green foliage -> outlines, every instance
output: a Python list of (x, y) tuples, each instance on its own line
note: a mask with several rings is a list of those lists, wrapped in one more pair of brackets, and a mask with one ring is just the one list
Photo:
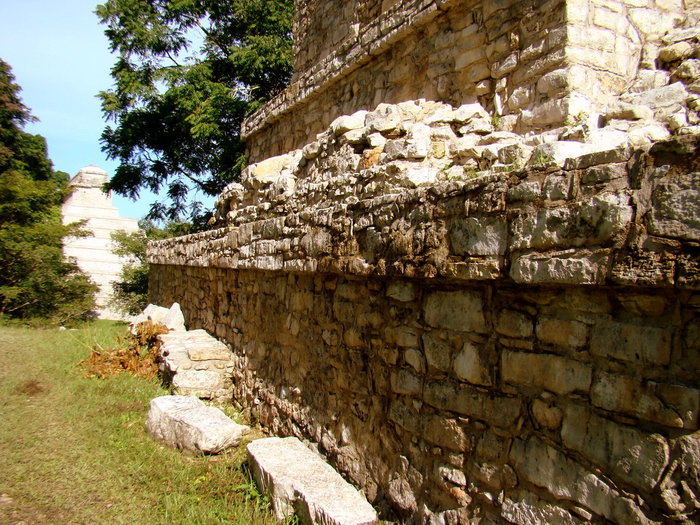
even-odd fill
[(114, 232), (111, 237), (114, 245), (113, 253), (129, 260), (123, 267), (120, 273), (119, 281), (113, 282), (113, 293), (112, 306), (124, 313), (130, 315), (135, 315), (142, 311), (148, 303), (148, 280), (149, 266), (146, 260), (146, 248), (149, 240), (157, 240), (192, 233), (193, 227), (192, 223), (174, 221), (167, 224), (165, 228), (159, 228), (151, 221), (146, 220), (139, 223), (140, 230), (132, 233), (121, 231)]
[(38, 317), (62, 323), (89, 315), (94, 308), (94, 294), (96, 288), (74, 263), (65, 260), (62, 251), (62, 239), (69, 235), (83, 235), (79, 227), (61, 224), (60, 205), (69, 193), (66, 173), (53, 171), (51, 162), (48, 158), (44, 137), (23, 132), (22, 125), (34, 119), (18, 97), (20, 87), (16, 85), (9, 65), (0, 59), (0, 317), (6, 316), (24, 319)]
[(115, 124), (106, 128), (102, 136), (103, 151), (120, 163), (108, 186), (118, 193), (135, 199), (143, 188), (156, 192), (167, 187), (167, 202), (157, 202), (151, 208), (148, 218), (174, 220), (188, 210), (191, 217), (202, 213), (197, 204), (187, 207), (192, 189), (214, 196), (239, 175), (244, 163), (244, 148), (239, 131), (244, 117), (285, 87), (291, 75), (293, 0), (275, 0), (108, 0), (95, 11), (101, 22), (107, 26), (105, 33), (118, 57), (112, 71), (114, 88), (100, 93), (104, 115)]

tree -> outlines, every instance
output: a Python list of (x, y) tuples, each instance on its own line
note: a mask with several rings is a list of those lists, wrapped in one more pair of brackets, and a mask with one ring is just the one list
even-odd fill
[(135, 315), (141, 312), (148, 304), (148, 283), (149, 265), (146, 260), (146, 248), (149, 240), (155, 240), (192, 233), (195, 228), (191, 223), (183, 222), (168, 222), (165, 228), (158, 228), (151, 220), (139, 221), (139, 230), (131, 233), (116, 231), (112, 233), (112, 240), (115, 245), (114, 254), (125, 258), (129, 261), (122, 268), (119, 280), (112, 283), (113, 293), (112, 306), (124, 314)]
[(245, 117), (287, 85), (291, 74), (293, 0), (108, 0), (95, 11), (101, 22), (107, 26), (106, 34), (118, 58), (112, 70), (113, 89), (99, 93), (104, 114), (113, 125), (106, 127), (102, 135), (103, 152), (120, 163), (109, 184), (109, 189), (135, 199), (143, 188), (156, 192), (167, 186), (168, 203), (158, 202), (151, 207), (148, 218), (177, 220), (187, 210), (192, 216), (200, 212), (196, 204), (188, 208), (187, 203), (192, 189), (215, 196), (230, 182), (238, 177), (244, 164), (244, 146), (240, 138), (240, 125)]
[(73, 318), (87, 316), (94, 308), (94, 294), (97, 288), (78, 268), (75, 264), (65, 260), (62, 251), (62, 239), (69, 235), (84, 235), (77, 226), (66, 226), (61, 223), (60, 205), (69, 193), (67, 174), (53, 170), (51, 161), (48, 159), (45, 138), (24, 132), (23, 126), (34, 119), (18, 97), (20, 89), (14, 81), (10, 66), (0, 59), (0, 317), (42, 317), (64, 322)]

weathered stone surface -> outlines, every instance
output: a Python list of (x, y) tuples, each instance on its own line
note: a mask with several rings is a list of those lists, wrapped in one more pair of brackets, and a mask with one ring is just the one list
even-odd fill
[(572, 284), (594, 284), (603, 282), (607, 273), (607, 266), (610, 254), (603, 252), (584, 254), (577, 256), (572, 253), (558, 253), (549, 255), (537, 253), (515, 256), (511, 266), (510, 275), (514, 281), (522, 283), (549, 283)]
[(456, 376), (460, 379), (470, 383), (487, 386), (492, 384), (489, 371), (477, 347), (469, 342), (465, 342), (460, 352), (456, 354), (454, 361), (454, 371)]
[[(474, 521), (501, 523), (508, 519), (566, 523), (570, 516), (592, 523), (645, 523), (638, 513), (681, 523), (694, 508), (696, 490), (673, 453), (658, 483), (649, 488), (658, 471), (656, 432), (673, 447), (688, 428), (665, 428), (656, 418), (690, 425), (693, 390), (698, 389), (692, 331), (697, 322), (696, 240), (678, 235), (676, 226), (652, 231), (657, 187), (695, 172), (700, 83), (693, 79), (696, 58), (666, 63), (657, 58), (662, 47), (686, 40), (696, 47), (695, 34), (677, 41), (677, 34), (698, 21), (696, 15), (686, 17), (680, 0), (516, 2), (329, 0), (325, 2), (297, 2), (296, 50), (301, 54), (292, 87), (251, 118), (244, 132), (251, 162), (300, 148), (304, 162), (291, 161), (269, 185), (246, 179), (217, 204), (216, 230), (188, 237), (187, 241), (161, 241), (151, 253), (156, 297), (188, 297), (182, 303), (188, 320), (225, 338), (234, 350), (235, 396), (270, 430), (315, 441), (368, 496), (392, 507), (401, 520), (441, 525)], [(603, 421), (578, 440), (562, 437), (564, 413), (572, 403), (637, 434), (625, 433), (619, 442)], [(512, 443), (524, 437), (548, 444), (558, 455), (531, 460), (550, 468), (537, 480), (529, 466), (509, 460)], [(640, 391), (619, 407), (603, 396), (602, 375), (633, 378)], [(602, 339), (626, 333), (628, 324), (671, 333), (669, 363), (663, 336), (659, 345), (635, 335), (612, 351)], [(583, 154), (549, 163), (541, 145), (568, 141)], [(541, 356), (505, 373), (521, 382), (504, 381), (504, 363), (518, 353)], [(341, 128), (336, 118), (366, 109), (365, 121)], [(650, 106), (619, 100), (619, 92), (651, 102)], [(630, 299), (634, 294), (662, 297), (666, 304)], [(437, 100), (468, 102), (459, 109)], [(315, 35), (311, 45), (304, 43), (305, 30)], [(654, 415), (656, 401), (669, 412)], [(643, 350), (638, 361), (622, 358)], [(606, 455), (593, 447), (605, 441)]]
[(601, 321), (593, 326), (590, 347), (591, 353), (605, 357), (611, 357), (622, 360), (650, 364), (666, 365), (670, 363), (671, 349), (671, 334), (669, 330), (648, 326), (640, 326), (610, 321)]
[(700, 404), (700, 390), (684, 387), (680, 385), (662, 384), (649, 381), (641, 382), (632, 376), (616, 375), (601, 372), (595, 377), (591, 390), (591, 400), (594, 405), (607, 410), (624, 413), (671, 427), (685, 428), (693, 430), (698, 429), (698, 408)]
[(543, 343), (556, 345), (565, 348), (570, 348), (574, 349), (583, 347), (587, 344), (588, 328), (586, 324), (576, 321), (549, 318), (543, 317), (538, 322), (536, 328), (537, 337)]
[(454, 330), (473, 331), (484, 333), (486, 328), (482, 307), (482, 299), (479, 293), (467, 291), (458, 291), (456, 292), (436, 292), (429, 295), (425, 301), (424, 311), (425, 321), (428, 325), (440, 328), (445, 328)]
[(562, 441), (565, 446), (580, 453), (609, 472), (612, 476), (640, 489), (652, 490), (659, 481), (662, 473), (669, 461), (669, 446), (660, 434), (648, 434), (634, 427), (620, 424), (596, 415), (584, 407), (570, 404), (565, 411), (562, 429)]
[(296, 514), (304, 524), (353, 525), (368, 525), (378, 523), (376, 513), (363, 496), (340, 476), (333, 468), (296, 438), (273, 438), (256, 439), (247, 446), (254, 477), (262, 492), (268, 494), (278, 520), (287, 519)]
[(211, 398), (223, 388), (224, 383), (220, 373), (213, 370), (202, 370), (188, 369), (186, 370), (180, 370), (173, 377), (172, 382), (173, 392), (177, 394), (188, 395), (193, 395), (204, 398)]
[(451, 226), (449, 234), (453, 253), (457, 255), (483, 256), (490, 255), (503, 255), (506, 249), (507, 229), (505, 219), (489, 219), (466, 218), (455, 222)]
[(588, 392), (590, 388), (592, 372), (591, 366), (581, 362), (550, 354), (540, 354), (521, 352), (514, 352), (505, 350), (502, 355), (502, 376), (504, 381), (513, 384), (543, 388), (552, 392), (563, 394), (575, 392)]
[(633, 104), (644, 105), (656, 109), (676, 105), (680, 105), (684, 104), (688, 94), (684, 86), (681, 82), (677, 82), (670, 85), (657, 88), (640, 93), (628, 94), (622, 97), (627, 101)]
[(478, 391), (464, 388), (459, 388), (439, 382), (433, 381), (426, 383), (424, 391), (424, 398), (425, 402), (437, 408), (448, 410), (462, 415), (489, 422), (497, 426), (506, 427), (512, 424), (520, 414), (521, 406), (520, 400), (508, 397), (490, 397), (481, 395)]
[(498, 317), (496, 325), (496, 331), (500, 334), (510, 337), (520, 338), (521, 337), (526, 338), (531, 336), (533, 332), (533, 322), (527, 315), (513, 310), (503, 310)]
[(186, 331), (185, 322), (183, 314), (180, 307), (178, 302), (173, 303), (168, 311), (167, 315), (163, 318), (162, 322), (166, 327), (172, 331), (181, 332)]
[(549, 525), (553, 524), (564, 525), (581, 525), (583, 522), (573, 516), (568, 512), (550, 503), (539, 499), (535, 496), (528, 493), (521, 498), (514, 500), (509, 498), (505, 498), (501, 511), (501, 516), (509, 522), (518, 525)]
[(157, 336), (161, 344), (160, 352), (162, 359), (160, 366), (166, 380), (171, 382), (173, 392), (177, 394), (194, 395), (208, 399), (218, 399), (225, 398), (231, 395), (230, 379), (227, 375), (226, 367), (231, 366), (233, 355), (227, 346), (210, 335), (204, 330), (201, 329), (183, 332), (172, 332)]
[(679, 238), (696, 241), (700, 240), (700, 193), (698, 189), (700, 185), (700, 171), (661, 180), (654, 190), (652, 198), (653, 202), (652, 214), (649, 223), (650, 232), (656, 235)]
[(215, 454), (238, 444), (244, 435), (249, 431), (249, 427), (235, 423), (217, 408), (208, 406), (194, 396), (184, 396), (177, 395), (159, 397), (151, 400), (146, 426), (150, 434), (157, 439), (164, 441), (169, 446), (187, 450), (198, 453), (208, 453)]
[(517, 471), (531, 483), (544, 488), (557, 497), (573, 500), (612, 521), (616, 523), (624, 523), (650, 525), (656, 522), (646, 517), (638, 506), (630, 499), (624, 497), (605, 483), (602, 479), (567, 457), (559, 451), (535, 437), (524, 440), (515, 440), (510, 455)]

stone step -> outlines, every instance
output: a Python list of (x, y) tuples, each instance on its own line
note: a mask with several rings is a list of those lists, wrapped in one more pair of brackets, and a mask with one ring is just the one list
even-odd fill
[(252, 441), (247, 448), (254, 477), (261, 491), (269, 495), (277, 518), (280, 522), (289, 518), (295, 513), (303, 524), (344, 525), (366, 525), (379, 523), (376, 512), (363, 496), (320, 457), (295, 437), (281, 438), (274, 437)]
[(194, 396), (171, 395), (155, 398), (151, 401), (146, 426), (149, 434), (155, 438), (163, 441), (169, 446), (197, 453), (217, 454), (227, 448), (238, 445), (245, 434), (249, 432), (250, 428), (236, 423), (229, 418), (219, 408), (208, 406)]
[(192, 395), (207, 399), (226, 399), (232, 395), (231, 375), (233, 354), (227, 346), (213, 337), (203, 329), (173, 332), (157, 336), (161, 342), (160, 352), (162, 359), (160, 367), (166, 381), (170, 382), (173, 394)]

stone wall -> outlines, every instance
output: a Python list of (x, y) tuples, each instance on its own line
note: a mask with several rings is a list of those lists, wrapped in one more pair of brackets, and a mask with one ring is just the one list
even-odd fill
[[(568, 121), (593, 115), (619, 94), (665, 85), (669, 78), (657, 70), (660, 47), (675, 42), (663, 42), (662, 37), (698, 6), (696, 0), (643, 0), (565, 0), (529, 1), (408, 0), (389, 2), (363, 0), (349, 2), (297, 2), (296, 70), (293, 85), (246, 121), (242, 131), (247, 140), (249, 160), (254, 162), (295, 149), (309, 142), (340, 115), (373, 109), (380, 103), (396, 103), (419, 98), (446, 102), (456, 106), (478, 100), (488, 111), (500, 130), (522, 133), (556, 128)], [(697, 15), (690, 15), (689, 27), (697, 26)]]
[[(296, 435), (312, 442), (389, 517), (395, 515), (405, 522), (506, 524), (563, 523), (695, 523), (700, 509), (700, 374), (700, 275), (698, 271), (700, 142), (696, 136), (678, 138), (641, 149), (622, 147), (510, 170), (464, 171), (430, 181), (374, 188), (375, 197), (338, 196), (340, 203), (332, 204), (335, 188), (345, 189), (353, 176), (359, 189), (371, 183), (371, 176), (392, 171), (362, 159), (341, 136), (315, 156), (316, 168), (342, 181), (311, 189), (302, 185), (275, 205), (242, 208), (217, 230), (150, 244), (152, 300), (162, 304), (180, 301), (189, 327), (203, 328), (233, 345), (235, 398), (274, 433)], [(353, 166), (346, 159), (354, 154), (361, 159)]]

